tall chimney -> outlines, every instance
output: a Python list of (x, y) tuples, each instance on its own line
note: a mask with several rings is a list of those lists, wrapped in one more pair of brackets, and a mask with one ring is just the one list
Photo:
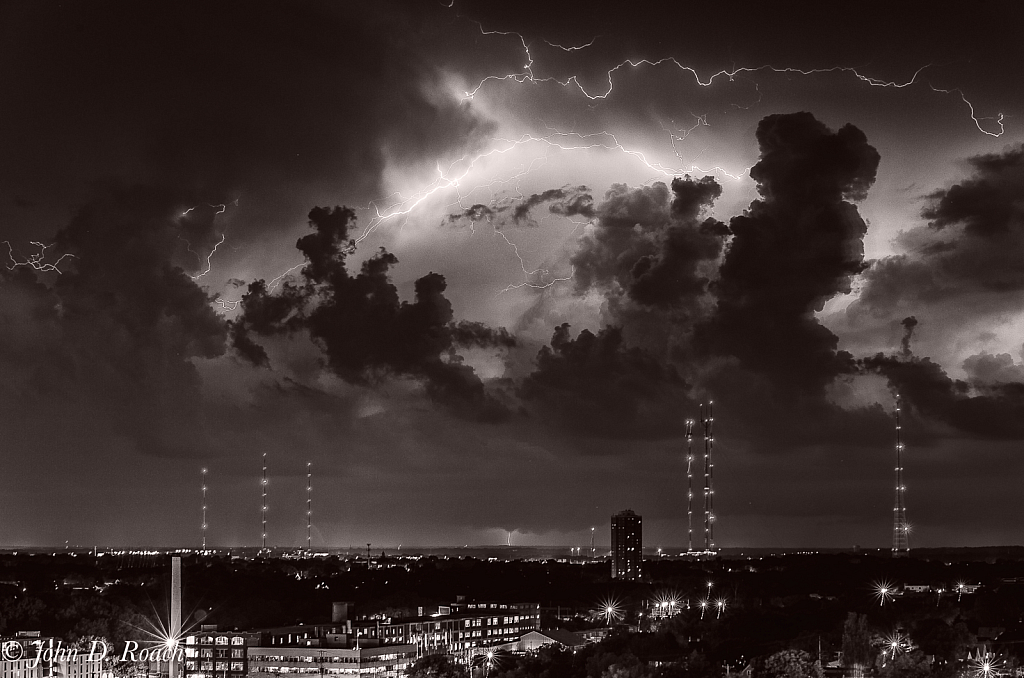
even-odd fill
[(181, 558), (176, 556), (172, 558), (170, 618), (169, 635), (174, 644), (172, 648), (173, 656), (169, 664), (169, 678), (178, 678), (177, 644), (180, 640), (182, 622), (181, 617)]
[(346, 622), (348, 619), (350, 602), (333, 602), (332, 607), (332, 623), (338, 624)]

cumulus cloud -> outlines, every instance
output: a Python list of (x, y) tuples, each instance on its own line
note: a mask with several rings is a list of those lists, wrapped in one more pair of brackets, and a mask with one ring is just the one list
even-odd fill
[(715, 219), (702, 217), (721, 194), (721, 186), (710, 175), (698, 180), (687, 177), (674, 179), (670, 187), (661, 182), (633, 189), (621, 184), (613, 185), (595, 210), (596, 220), (583, 238), (572, 260), (576, 273), (574, 282), (579, 293), (595, 290), (609, 296), (625, 295), (639, 306), (666, 309), (696, 305), (706, 292), (714, 262), (719, 258), (728, 229)]
[(973, 309), (964, 309), (972, 315), (1018, 306), (1024, 289), (1024, 263), (1018, 254), (1024, 246), (1024, 146), (1016, 146), (998, 154), (981, 155), (970, 160), (972, 176), (949, 187), (929, 194), (922, 215), (929, 222), (903, 233), (896, 243), (906, 252), (877, 261), (864, 273), (865, 282), (859, 303), (850, 310), (857, 314), (884, 315), (896, 309), (917, 304), (957, 303), (971, 296)]
[(940, 365), (927, 358), (905, 358), (879, 354), (861, 360), (867, 370), (883, 375), (902, 397), (924, 416), (951, 426), (964, 434), (979, 438), (1017, 440), (1024, 438), (1024, 382), (998, 382), (973, 389), (967, 382), (951, 379)]
[(964, 362), (963, 367), (972, 382), (978, 384), (1011, 383), (1024, 383), (1024, 365), (1016, 363), (1013, 357), (1009, 353), (993, 354), (983, 352), (969, 357)]
[(589, 437), (634, 438), (645, 439), (663, 437), (681, 432), (682, 419), (679, 414), (687, 403), (686, 395), (687, 385), (674, 369), (640, 348), (625, 346), (621, 328), (607, 327), (595, 333), (584, 329), (575, 339), (571, 338), (569, 324), (563, 324), (556, 328), (549, 346), (543, 347), (537, 355), (537, 369), (523, 381), (520, 391), (523, 398), (534, 406), (532, 411), (545, 422), (578, 435)]
[(356, 220), (352, 209), (341, 207), (317, 208), (309, 212), (309, 224), (313, 231), (299, 239), (296, 246), (306, 257), (301, 283), (284, 285), (280, 294), (271, 294), (264, 281), (254, 281), (242, 299), (243, 314), (232, 324), (233, 344), (239, 354), (258, 365), (268, 365), (267, 353), (251, 335), (293, 334), (302, 329), (322, 348), (329, 370), (349, 383), (371, 385), (389, 377), (409, 377), (423, 381), (428, 396), (464, 417), (489, 421), (502, 420), (508, 413), (504, 405), (484, 388), (484, 383), (456, 352), (457, 346), (510, 346), (516, 343), (505, 330), (494, 330), (474, 323), (455, 323), (451, 304), (444, 295), (447, 285), (444, 277), (433, 272), (416, 279), (414, 301), (401, 301), (388, 273), (399, 260), (383, 248), (363, 262), (357, 275), (349, 273), (346, 260), (356, 247), (349, 234)]
[[(1024, 287), (1024, 267), (1018, 254), (1024, 247), (1024, 147), (1017, 146), (996, 154), (983, 155), (970, 159), (971, 176), (949, 187), (929, 193), (922, 215), (928, 222), (902, 233), (896, 243), (906, 251), (876, 262), (865, 273), (862, 294), (846, 313), (851, 323), (889, 319), (912, 308), (915, 314), (903, 321), (905, 332), (900, 356), (879, 354), (864, 360), (865, 367), (882, 375), (920, 412), (972, 436), (1015, 439), (1024, 435), (1024, 430), (1016, 423), (1024, 412), (1024, 375), (1009, 354), (974, 353), (953, 362), (913, 357), (909, 349), (910, 338), (918, 319), (928, 319), (930, 334), (943, 337), (960, 335), (966, 327), (984, 330), (990, 342), (999, 338), (992, 330), (1004, 323), (1008, 313), (1020, 312)], [(950, 378), (947, 367), (962, 366), (967, 380)]]
[(864, 269), (863, 240), (867, 227), (852, 201), (862, 199), (874, 180), (880, 156), (859, 129), (848, 124), (833, 132), (808, 112), (764, 117), (755, 131), (762, 155), (750, 172), (762, 197), (752, 203), (745, 214), (730, 219), (731, 240), (713, 290), (718, 302), (715, 316), (698, 328), (697, 337), (707, 353), (735, 357), (744, 368), (770, 376), (778, 384), (819, 391), (838, 375), (852, 371), (854, 357), (837, 349), (839, 339), (813, 316), (831, 297), (850, 291), (853, 277)]

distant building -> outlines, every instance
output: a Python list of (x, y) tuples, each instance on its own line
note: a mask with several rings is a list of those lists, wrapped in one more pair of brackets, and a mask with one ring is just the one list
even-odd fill
[[(248, 678), (278, 678), (287, 673), (342, 674), (385, 676), (403, 676), (405, 671), (417, 658), (426, 654), (443, 653), (470, 656), (484, 649), (517, 642), (523, 635), (540, 629), (540, 606), (535, 603), (468, 602), (464, 600), (438, 607), (438, 613), (405, 618), (353, 618), (354, 607), (349, 603), (333, 603), (331, 624), (299, 625), (266, 629), (237, 635), (242, 640), (234, 641), (230, 634), (214, 634), (214, 640), (221, 635), (228, 637), (228, 646), (235, 642), (246, 648)], [(214, 664), (214, 673), (186, 678), (239, 678)], [(230, 658), (229, 669), (234, 670), (234, 659)], [(212, 661), (217, 662), (215, 643)], [(199, 645), (201, 655), (208, 644)]]
[(642, 574), (642, 534), (641, 517), (631, 510), (626, 510), (611, 516), (612, 579), (635, 580), (640, 579)]
[(587, 643), (583, 636), (577, 633), (559, 629), (560, 630), (532, 631), (524, 635), (516, 642), (505, 645), (500, 648), (513, 652), (531, 652), (548, 645), (555, 645), (574, 650), (586, 645)]
[(407, 670), (417, 659), (417, 649), (415, 645), (382, 645), (374, 647), (352, 647), (348, 648), (326, 647), (251, 647), (247, 649), (251, 678), (277, 678), (284, 674), (318, 674), (322, 676), (330, 674), (361, 675), (395, 678), (405, 676)]

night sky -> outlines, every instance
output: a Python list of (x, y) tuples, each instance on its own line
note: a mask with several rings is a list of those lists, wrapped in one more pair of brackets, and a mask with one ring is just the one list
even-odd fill
[(259, 545), (261, 455), (269, 455), (269, 544), (305, 545), (306, 462), (313, 463), (313, 546), (499, 544), (589, 545), (591, 526), (607, 545), (609, 516), (628, 507), (643, 515), (645, 544), (686, 547), (685, 421), (714, 399), (716, 543), (723, 547), (891, 545), (895, 454), (894, 398), (901, 394), (910, 547), (1024, 544), (1019, 498), (1024, 462), (1024, 105), (1020, 62), (1024, 9), (1019, 3), (766, 3), (742, 12), (723, 3), (558, 3), (426, 2), (421, 3), (263, 2), (0, 2), (0, 546), (200, 544), (201, 468), (207, 468), (210, 545)]

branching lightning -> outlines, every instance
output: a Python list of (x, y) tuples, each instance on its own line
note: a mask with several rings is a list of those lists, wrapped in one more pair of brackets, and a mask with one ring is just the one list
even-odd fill
[[(902, 89), (918, 83), (920, 74), (934, 64), (926, 64), (918, 68), (909, 80), (902, 82), (886, 80), (864, 75), (854, 67), (836, 66), (825, 68), (805, 69), (767, 65), (719, 70), (703, 81), (695, 68), (682, 64), (674, 57), (666, 57), (658, 60), (642, 59), (627, 59), (609, 69), (606, 74), (607, 88), (602, 92), (589, 92), (575, 74), (562, 81), (553, 77), (537, 77), (533, 71), (534, 60), (524, 36), (516, 32), (506, 31), (486, 31), (479, 22), (475, 22), (483, 35), (515, 35), (521, 42), (526, 58), (522, 72), (486, 76), (472, 89), (465, 92), (464, 99), (473, 99), (488, 82), (514, 81), (519, 84), (529, 83), (533, 84), (550, 83), (566, 88), (575, 88), (587, 99), (594, 101), (607, 99), (614, 90), (614, 79), (617, 72), (626, 68), (655, 67), (668, 64), (691, 75), (698, 86), (709, 87), (722, 78), (733, 83), (738, 75), (763, 72), (807, 76), (835, 73), (848, 74), (872, 87)], [(971, 118), (978, 130), (989, 136), (998, 137), (1004, 133), (1003, 114), (999, 113), (996, 117), (977, 117), (974, 106), (966, 97), (960, 88), (945, 89), (926, 83), (932, 91), (945, 94), (958, 94), (969, 110)], [(999, 127), (999, 132), (988, 131), (982, 126), (981, 120), (994, 120)], [(548, 45), (568, 51), (579, 50), (592, 45), (594, 41), (575, 48), (567, 48), (545, 41)]]
[(30, 241), (30, 244), (39, 248), (39, 252), (29, 255), (20, 261), (16, 259), (13, 247), (9, 241), (1, 241), (8, 247), (8, 256), (10, 263), (7, 267), (8, 270), (13, 270), (18, 267), (27, 266), (39, 272), (54, 272), (61, 274), (62, 272), (59, 268), (60, 263), (66, 258), (70, 257), (76, 258), (74, 254), (66, 253), (60, 256), (56, 261), (50, 262), (45, 261), (47, 249), (53, 246), (52, 244), (48, 245), (35, 241)]
[[(707, 149), (702, 149), (687, 163), (678, 145), (700, 127), (710, 127), (707, 114), (691, 113), (695, 121), (689, 128), (680, 128), (670, 119), (671, 127), (661, 123), (679, 167), (671, 167), (650, 159), (643, 151), (625, 146), (610, 130), (586, 133), (548, 128), (552, 133), (541, 136), (527, 133), (517, 138), (493, 137), (482, 152), (465, 154), (444, 166), (441, 161), (435, 162), (436, 178), (408, 195), (398, 191), (363, 207), (370, 215), (366, 225), (354, 240), (358, 245), (385, 223), (400, 222), (403, 227), (408, 217), (427, 200), (449, 189), (455, 192), (455, 200), (450, 205), (465, 207), (463, 200), (477, 190), (493, 189), (494, 185), (515, 183), (518, 193), (518, 181), (532, 172), (544, 159), (535, 160), (511, 177), (468, 185), (470, 175), (487, 159), (504, 155), (529, 144), (565, 151), (605, 150), (625, 155), (639, 162), (658, 177), (670, 178), (684, 174), (713, 174), (736, 181), (747, 175), (749, 168), (729, 171), (719, 166), (703, 168), (695, 163)], [(753, 84), (759, 102), (763, 93), (754, 76), (765, 73), (806, 77), (834, 74), (850, 77), (866, 86), (893, 89), (926, 86), (936, 93), (960, 96), (979, 132), (998, 138), (1004, 133), (1003, 114), (992, 117), (979, 117), (973, 104), (960, 88), (944, 89), (931, 84), (923, 75), (933, 64), (921, 65), (906, 81), (888, 80), (871, 76), (850, 65), (807, 69), (769, 65), (747, 66), (720, 70), (704, 77), (696, 69), (672, 57), (657, 59), (627, 59), (607, 70), (605, 87), (588, 90), (576, 73), (563, 80), (535, 73), (535, 58), (526, 39), (520, 32), (488, 29), (478, 21), (472, 21), (483, 36), (505, 36), (517, 39), (522, 47), (524, 60), (520, 72), (488, 75), (463, 93), (463, 101), (474, 100), (490, 84), (505, 82), (520, 84), (552, 84), (575, 91), (590, 101), (598, 102), (611, 98), (619, 75), (630, 70), (673, 66), (704, 89), (720, 82), (735, 82), (741, 78)], [(530, 278), (549, 273), (544, 269), (529, 270), (516, 244), (495, 227), (494, 232), (502, 238), (520, 264), (526, 280), (508, 285), (497, 294), (525, 287), (544, 289), (573, 278), (575, 271), (540, 283)], [(546, 46), (568, 53), (580, 52), (592, 47), (600, 36), (596, 36), (587, 43), (567, 46), (544, 39)], [(267, 288), (272, 293), (285, 277), (303, 265), (299, 263), (272, 280)], [(221, 308), (228, 311), (236, 310), (241, 300), (216, 299)], [(207, 269), (192, 278), (197, 280), (210, 272), (212, 256), (224, 239), (207, 256)], [(986, 129), (981, 121), (994, 121), (998, 131)], [(446, 6), (454, 10), (454, 1)]]
[[(212, 258), (220, 246), (226, 242), (226, 233), (222, 231), (220, 239), (213, 247), (205, 259), (205, 270), (195, 275), (190, 275), (190, 278), (194, 281), (201, 279), (211, 272), (212, 268)], [(196, 256), (201, 266), (203, 265), (203, 257), (193, 249), (190, 242), (179, 234), (177, 237), (186, 244), (187, 251)], [(226, 203), (214, 204), (208, 204), (209, 207), (217, 210), (213, 215), (214, 219), (225, 212), (228, 207)], [(187, 209), (180, 214), (180, 218), (186, 217), (199, 206), (197, 205)], [(238, 206), (238, 198), (232, 203)]]

